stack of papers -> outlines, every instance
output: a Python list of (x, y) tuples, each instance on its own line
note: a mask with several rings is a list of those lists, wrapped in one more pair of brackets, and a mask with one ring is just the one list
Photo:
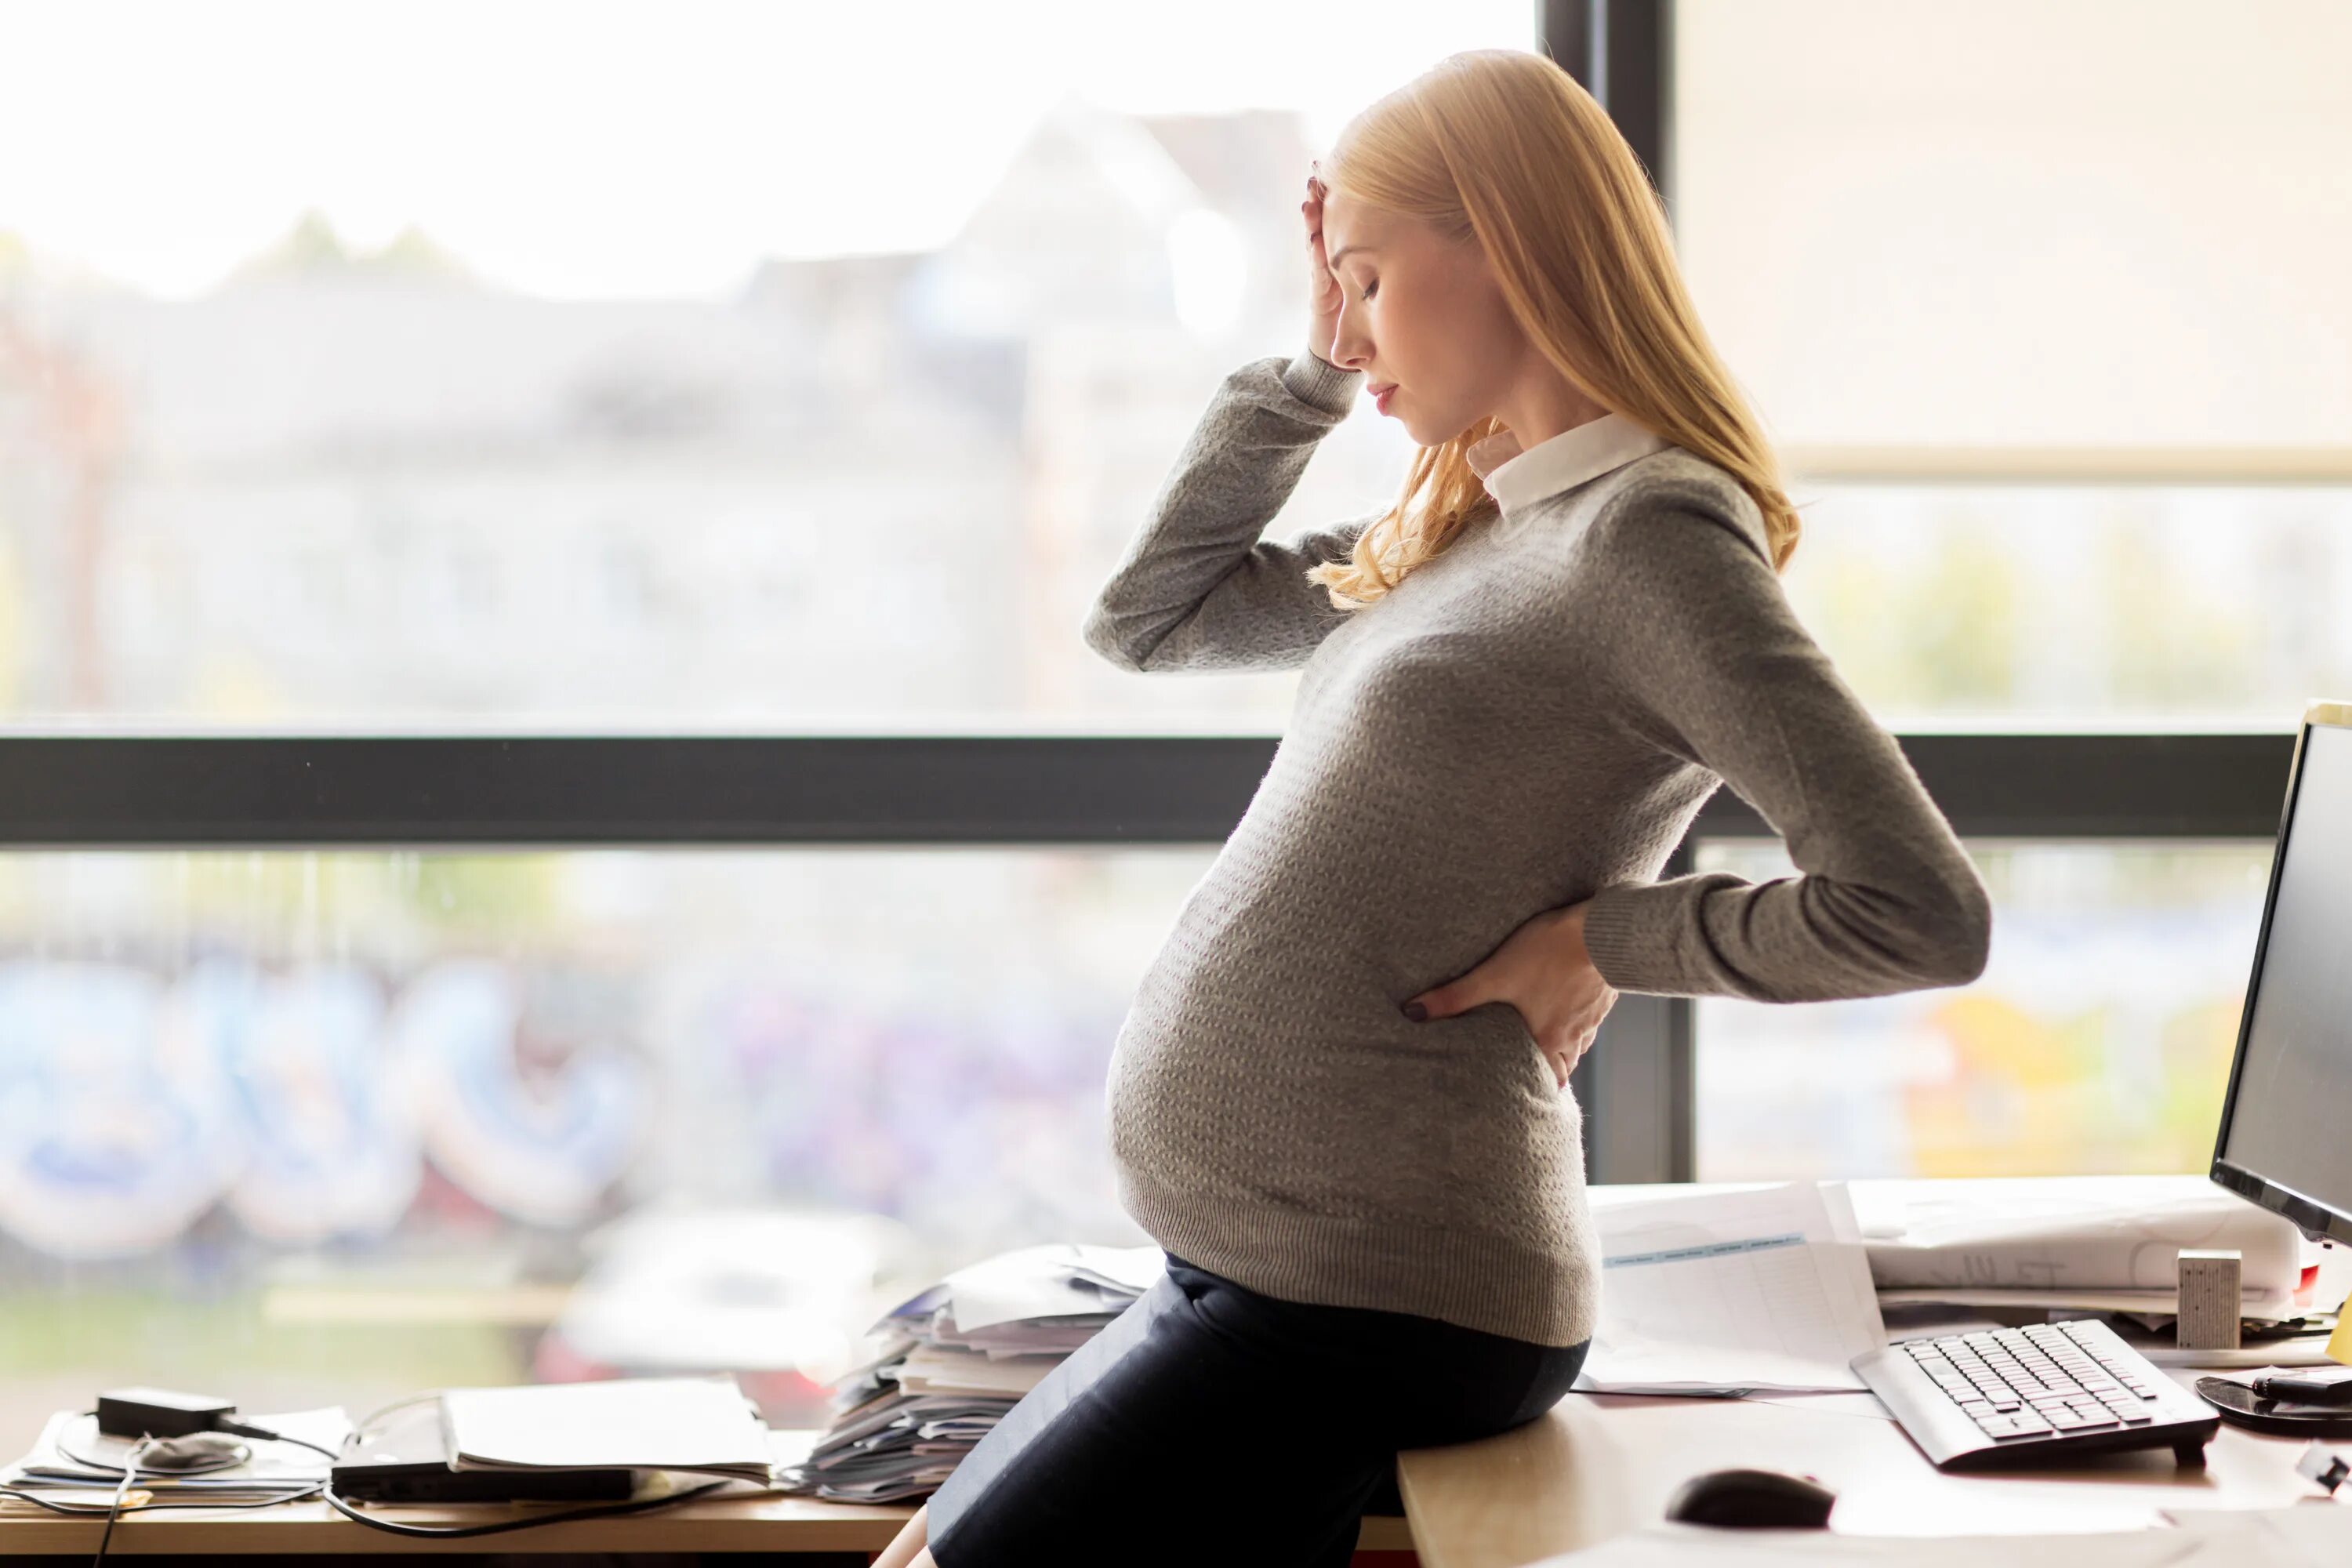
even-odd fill
[(1886, 1342), (1858, 1225), (1843, 1183), (1800, 1183), (1671, 1197), (1672, 1187), (1592, 1191), (1602, 1254), (1600, 1322), (1578, 1391), (1723, 1395), (1859, 1390), (1866, 1387), (1850, 1368), (1853, 1359)]
[(1157, 1247), (1121, 1248), (1052, 1243), (1007, 1253), (957, 1272), (887, 1313), (870, 1332), (880, 1342), (877, 1354), (839, 1382), (834, 1398), (835, 1419), (802, 1464), (778, 1474), (781, 1485), (835, 1500), (887, 1503), (927, 1494), (937, 1488), (995, 1423), (1059, 1363), (1110, 1322), (1162, 1275), (1165, 1257)]
[(1952, 1304), (2173, 1315), (2178, 1310), (2178, 1252), (2183, 1248), (2234, 1248), (2241, 1252), (2242, 1315), (2270, 1321), (2299, 1316), (2305, 1247), (2296, 1226), (2196, 1175), (1864, 1181), (1852, 1184), (1875, 1282), (1889, 1302), (1931, 1301)]
[[(61, 1507), (109, 1508), (136, 1441), (100, 1434), (93, 1414), (64, 1412), (51, 1416), (30, 1454), (0, 1473), (0, 1486), (36, 1494)], [(189, 1476), (143, 1475), (133, 1483), (132, 1498), (146, 1493), (150, 1503), (174, 1506), (245, 1506), (291, 1500), (313, 1492), (328, 1479), (330, 1459), (296, 1444), (249, 1439), (252, 1457), (241, 1465)], [(249, 1424), (295, 1436), (339, 1451), (352, 1425), (340, 1406), (248, 1417)]]

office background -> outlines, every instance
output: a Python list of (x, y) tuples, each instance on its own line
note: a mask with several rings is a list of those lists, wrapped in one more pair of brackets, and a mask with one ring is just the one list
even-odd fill
[[(1791, 1008), (1627, 998), (1579, 1077), (1600, 1179), (2189, 1171), (2206, 1161), (2302, 701), (2352, 693), (2352, 105), (2335, 79), (2352, 26), (2333, 4), (1794, 0), (1206, 5), (1172, 28), (1145, 10), (1034, 0), (1001, 6), (0, 6), (0, 1420), (26, 1431), (104, 1379), (215, 1386), (254, 1408), (679, 1363), (682, 1321), (786, 1423), (811, 1423), (877, 1288), (1030, 1239), (1142, 1240), (1113, 1205), (1098, 1124), (1103, 1066), (1135, 977), (1265, 768), (1293, 677), (1132, 679), (1087, 654), (1076, 626), (1219, 376), (1298, 338), (1296, 186), (1347, 113), (1455, 47), (1546, 46), (1604, 99), (1664, 188), (1699, 310), (1788, 454), (1809, 531), (1786, 581), (1801, 612), (1953, 814), (1998, 902), (1991, 964), (1964, 990)], [(1278, 532), (1391, 494), (1404, 437), (1365, 409), (1326, 443)], [(1679, 864), (1787, 871), (1759, 821), (1726, 793)]]

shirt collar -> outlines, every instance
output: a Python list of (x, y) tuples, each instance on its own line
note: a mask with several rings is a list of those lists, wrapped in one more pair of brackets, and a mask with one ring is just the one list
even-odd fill
[(1472, 445), (1465, 458), (1507, 516), (1673, 444), (1622, 414), (1612, 412), (1522, 449), (1515, 437), (1506, 430)]

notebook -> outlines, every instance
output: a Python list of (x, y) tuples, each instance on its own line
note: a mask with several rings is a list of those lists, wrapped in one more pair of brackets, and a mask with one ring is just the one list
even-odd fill
[(516, 1387), (450, 1389), (439, 1396), (448, 1463), (457, 1470), (659, 1469), (719, 1475), (766, 1484), (771, 1479), (771, 1439), (765, 1422), (729, 1374), (702, 1377), (629, 1379)]

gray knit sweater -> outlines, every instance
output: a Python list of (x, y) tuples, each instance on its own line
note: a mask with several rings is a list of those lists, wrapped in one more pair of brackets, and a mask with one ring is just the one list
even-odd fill
[[(1369, 608), (1341, 612), (1302, 572), (1346, 555), (1369, 516), (1281, 543), (1261, 540), (1324, 434), (1347, 414), (1362, 378), (1305, 354), (1252, 362), (1226, 378), (1083, 626), (1088, 646), (1125, 669), (1152, 672), (1304, 668), (1286, 731), (1241, 822), (1181, 906), (1118, 1034), (1108, 1089), (1111, 1146), (1122, 1205), (1172, 1254), (1281, 1300), (1405, 1311), (1549, 1345), (1575, 1344), (1594, 1331), (1600, 1274), (1582, 1176), (1581, 1117), (1515, 1007), (1498, 1002), (1416, 1025), (1400, 1004), (1474, 967), (1537, 912), (1591, 900), (1584, 937), (1599, 973), (1622, 992), (1791, 1001), (1856, 997), (1969, 982), (1983, 968), (1990, 919), (1983, 884), (1892, 738), (1873, 720), (1793, 614), (1766, 552), (1759, 509), (1722, 468), (1673, 446), (1465, 531)], [(1782, 836), (1801, 875), (1755, 884), (1720, 871), (1655, 880), (1706, 797), (1727, 780)]]

